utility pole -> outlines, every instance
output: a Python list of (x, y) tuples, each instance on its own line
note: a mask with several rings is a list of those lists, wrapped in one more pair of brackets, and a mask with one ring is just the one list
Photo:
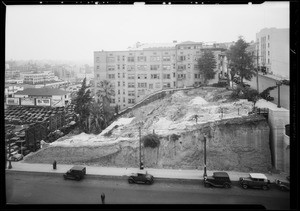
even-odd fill
[(259, 54), (258, 56), (259, 51), (257, 47), (257, 58), (256, 56), (257, 64), (256, 75), (257, 89), (258, 94), (259, 92), (259, 79), (258, 76), (259, 78), (258, 71), (259, 66), (258, 63)]
[(206, 166), (206, 138), (204, 135), (204, 172), (203, 177), (206, 178), (207, 177)]
[(276, 84), (278, 87), (278, 103), (277, 107), (280, 108), (281, 108), (280, 103), (280, 87), (282, 84), (282, 82), (280, 81), (278, 82), (276, 82)]
[(139, 128), (139, 156), (140, 170), (144, 169), (143, 168), (141, 158), (141, 125)]

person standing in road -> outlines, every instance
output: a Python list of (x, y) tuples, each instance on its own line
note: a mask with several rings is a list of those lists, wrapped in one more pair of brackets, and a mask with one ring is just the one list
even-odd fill
[(103, 193), (102, 192), (101, 197), (102, 204), (105, 204), (105, 194)]

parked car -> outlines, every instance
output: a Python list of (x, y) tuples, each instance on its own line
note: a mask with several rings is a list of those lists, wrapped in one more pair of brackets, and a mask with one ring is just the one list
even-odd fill
[(10, 157), (11, 161), (19, 161), (23, 159), (23, 155), (21, 154), (14, 154), (14, 155)]
[(290, 176), (287, 176), (286, 178), (289, 182), (290, 180)]
[(79, 180), (83, 179), (84, 175), (86, 175), (86, 167), (80, 166), (74, 166), (63, 175), (64, 179), (71, 179), (79, 181)]
[(283, 182), (277, 179), (275, 179), (275, 183), (278, 188), (283, 191), (290, 191), (290, 184), (285, 182)]
[(241, 186), (245, 189), (249, 188), (247, 187), (256, 188), (260, 188), (264, 190), (270, 189), (269, 188), (270, 180), (268, 180), (266, 176), (264, 174), (258, 173), (251, 173), (250, 172), (249, 177), (240, 177), (239, 180)]
[(231, 186), (231, 181), (229, 177), (228, 173), (224, 172), (214, 172), (212, 176), (205, 177), (204, 180), (204, 186), (207, 187), (213, 186), (215, 187), (219, 187), (230, 188)]
[(133, 173), (128, 177), (128, 181), (131, 185), (133, 183), (148, 184), (152, 184), (154, 182), (154, 178), (151, 174), (145, 173), (139, 172), (141, 173)]

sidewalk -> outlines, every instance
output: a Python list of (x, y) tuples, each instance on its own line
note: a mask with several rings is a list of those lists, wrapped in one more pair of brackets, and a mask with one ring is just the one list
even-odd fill
[[(199, 180), (203, 179), (203, 170), (197, 170), (165, 169), (161, 169), (145, 168), (144, 170), (151, 174), (156, 178), (167, 179), (180, 179), (195, 180)], [(19, 162), (12, 162), (12, 169), (5, 169), (8, 171), (22, 171), (31, 172), (50, 173), (54, 173), (62, 174), (67, 172), (73, 165), (56, 164), (58, 169), (54, 170), (52, 164), (35, 164)], [(140, 171), (139, 168), (126, 168), (110, 167), (90, 166), (86, 166), (86, 171), (87, 175), (94, 176), (127, 176), (133, 173)], [(231, 180), (234, 181), (238, 181), (240, 177), (247, 177), (249, 173), (241, 172), (227, 171)], [(286, 178), (287, 174), (270, 174), (266, 173), (267, 178), (272, 182), (276, 179), (287, 182)], [(213, 171), (208, 170), (207, 173), (208, 176), (212, 175)], [(260, 173), (258, 172), (252, 172), (255, 173)]]

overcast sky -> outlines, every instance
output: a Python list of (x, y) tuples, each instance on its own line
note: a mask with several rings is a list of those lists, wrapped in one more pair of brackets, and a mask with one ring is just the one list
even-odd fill
[(25, 60), (29, 59), (36, 60), (42, 59), (59, 60), (84, 60), (93, 65), (93, 52), (102, 50), (125, 50), (137, 42), (148, 43), (169, 43), (175, 40), (179, 42), (186, 41), (211, 42), (227, 42), (236, 41), (241, 34), (247, 42), (255, 39), (255, 34), (264, 27), (289, 28), (289, 2), (272, 2), (261, 5), (224, 5), (220, 6), (212, 5), (146, 5), (142, 6), (130, 5), (73, 5), (31, 5), (25, 6), (11, 5), (7, 6), (6, 27), (6, 60)]

